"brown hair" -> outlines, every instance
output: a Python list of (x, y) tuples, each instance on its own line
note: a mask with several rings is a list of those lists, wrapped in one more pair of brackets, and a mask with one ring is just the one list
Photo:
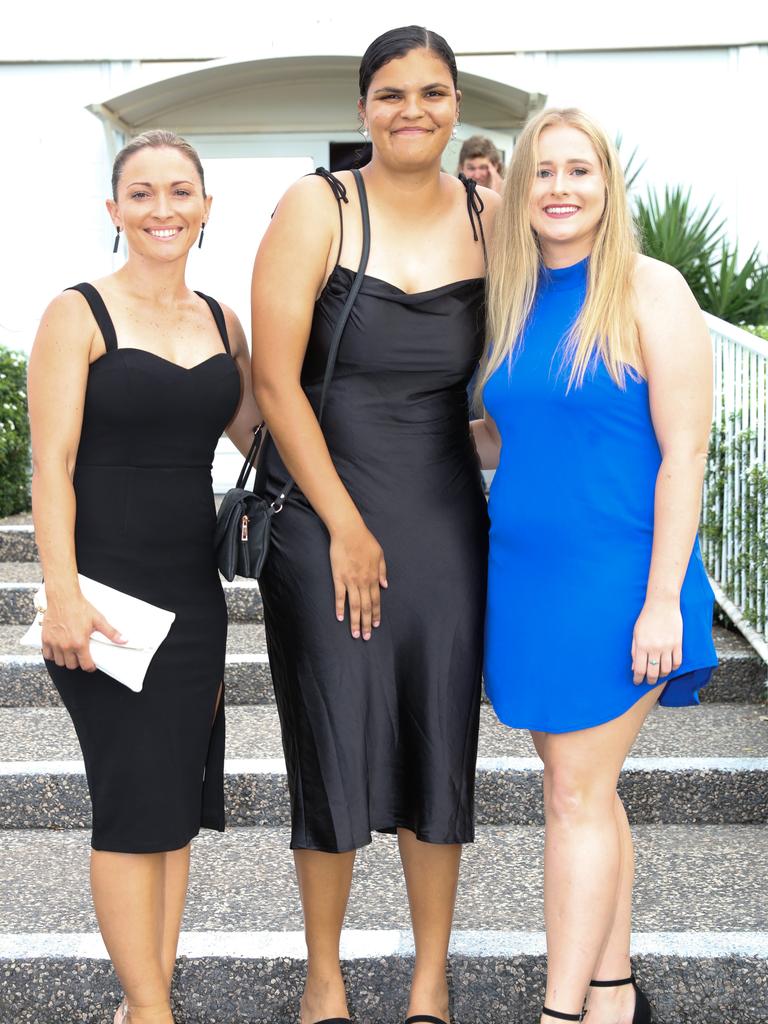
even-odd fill
[(144, 132), (131, 140), (119, 151), (114, 161), (111, 180), (113, 197), (116, 201), (119, 181), (124, 165), (133, 154), (144, 148), (172, 148), (178, 150), (192, 162), (199, 176), (205, 198), (205, 184), (203, 167), (199, 155), (192, 145), (183, 138), (175, 133), (167, 130), (156, 129)]
[(464, 141), (461, 148), (458, 162), (460, 171), (467, 160), (486, 157), (495, 167), (501, 175), (503, 168), (503, 161), (499, 151), (491, 139), (481, 135), (473, 135)]
[(359, 88), (361, 98), (365, 101), (372, 78), (379, 69), (393, 60), (402, 58), (415, 49), (426, 49), (443, 61), (450, 73), (455, 89), (458, 83), (458, 75), (455, 55), (446, 40), (440, 35), (423, 27), (412, 25), (390, 30), (377, 37), (367, 48), (362, 58), (359, 70)]

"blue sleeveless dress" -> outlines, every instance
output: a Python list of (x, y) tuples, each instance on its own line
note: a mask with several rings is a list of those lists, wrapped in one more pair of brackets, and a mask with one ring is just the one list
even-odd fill
[[(615, 384), (601, 361), (591, 368), (582, 385), (567, 392), (568, 368), (563, 366), (561, 342), (580, 311), (586, 293), (588, 260), (567, 268), (541, 271), (534, 310), (510, 369), (505, 361), (485, 386), (484, 401), (502, 436), (501, 458), (491, 487), (489, 507), (491, 522), (485, 658), (485, 686), (499, 719), (512, 727), (558, 733), (593, 727), (623, 715), (650, 687), (632, 682), (631, 651), (633, 628), (644, 602), (653, 538), (655, 482), (662, 459), (650, 416), (647, 382), (627, 373), (625, 390)], [(696, 539), (682, 588), (683, 662), (678, 671), (662, 679), (661, 705), (671, 706), (695, 705), (717, 662), (712, 637), (713, 598)]]

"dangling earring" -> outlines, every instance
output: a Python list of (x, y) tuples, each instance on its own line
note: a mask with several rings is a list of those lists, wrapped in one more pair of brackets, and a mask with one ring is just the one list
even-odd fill
[(461, 123), (458, 119), (454, 124), (451, 135), (451, 139), (454, 140), (458, 139), (457, 130)]
[(113, 254), (117, 254), (119, 245), (120, 237), (120, 227), (116, 227), (116, 235), (113, 248)]
[(362, 121), (358, 129), (359, 132), (362, 136), (366, 142), (369, 134), (367, 126)]
[(205, 227), (205, 223), (203, 221), (201, 228), (199, 237), (198, 248), (201, 248), (203, 243), (204, 231)]

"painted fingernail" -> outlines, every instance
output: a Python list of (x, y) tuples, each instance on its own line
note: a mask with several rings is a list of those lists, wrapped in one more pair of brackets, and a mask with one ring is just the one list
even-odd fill
[(369, 640), (371, 636), (371, 634), (369, 633), (364, 633), (363, 636), (364, 640)]
[(380, 625), (380, 620), (379, 622), (378, 620), (373, 622), (373, 626), (374, 628), (378, 628)]
[(342, 622), (343, 622), (344, 618), (343, 614), (337, 614), (337, 621)]
[(354, 638), (359, 638), (360, 636), (360, 632), (353, 629), (352, 634)]

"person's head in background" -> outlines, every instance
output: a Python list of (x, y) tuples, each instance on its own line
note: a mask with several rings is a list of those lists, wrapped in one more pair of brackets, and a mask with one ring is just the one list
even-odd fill
[(463, 144), (460, 150), (458, 172), (464, 174), (467, 178), (475, 180), (478, 184), (500, 192), (502, 187), (503, 171), (503, 162), (500, 152), (490, 139), (480, 135), (475, 135), (467, 139)]

